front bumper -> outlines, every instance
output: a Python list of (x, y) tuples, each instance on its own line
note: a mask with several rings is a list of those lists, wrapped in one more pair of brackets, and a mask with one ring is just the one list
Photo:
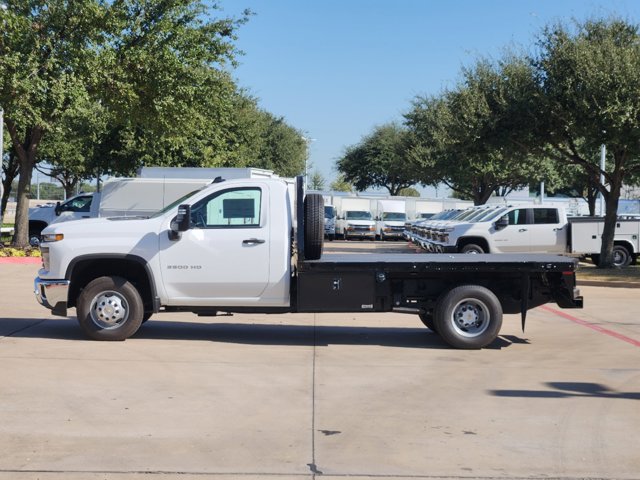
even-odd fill
[(402, 239), (404, 236), (404, 231), (402, 230), (390, 230), (386, 231), (384, 229), (381, 233), (381, 237), (383, 238), (394, 239)]
[(54, 315), (67, 316), (67, 306), (69, 286), (70, 282), (67, 280), (45, 280), (38, 277), (34, 280), (34, 293), (38, 302), (42, 305), (51, 310)]
[(344, 234), (346, 239), (347, 238), (375, 238), (375, 231), (365, 230), (345, 230)]

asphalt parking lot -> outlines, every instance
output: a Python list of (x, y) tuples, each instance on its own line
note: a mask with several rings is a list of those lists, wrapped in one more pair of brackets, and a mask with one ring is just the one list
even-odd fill
[[(74, 319), (54, 318), (35, 302), (31, 289), (38, 265), (0, 264), (0, 479), (182, 479), (404, 478), (568, 478), (639, 479), (640, 473), (640, 297), (634, 288), (583, 287), (584, 310), (562, 310), (550, 305), (529, 312), (526, 331), (521, 332), (519, 316), (506, 316), (500, 338), (487, 349), (476, 351), (451, 350), (413, 316), (397, 314), (355, 314), (240, 315), (202, 319), (190, 314), (167, 314), (154, 317), (131, 339), (116, 344), (84, 340)], [(358, 249), (336, 242), (330, 249)], [(395, 247), (376, 243), (377, 250)]]

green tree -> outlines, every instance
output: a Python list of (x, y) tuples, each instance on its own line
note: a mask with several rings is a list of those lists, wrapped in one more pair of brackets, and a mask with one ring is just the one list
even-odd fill
[(257, 160), (256, 167), (272, 170), (282, 176), (291, 177), (304, 173), (308, 150), (307, 144), (301, 132), (286, 123), (283, 117), (276, 117), (264, 110), (259, 113), (264, 117), (265, 127), (262, 133), (262, 140), (259, 150), (260, 156)]
[(282, 176), (290, 177), (304, 173), (305, 165), (308, 155), (308, 148), (301, 132), (288, 124), (284, 118), (275, 116), (259, 107), (257, 99), (252, 97), (245, 92), (241, 91), (236, 93), (234, 100), (232, 123), (227, 132), (227, 140), (228, 146), (225, 160), (219, 166), (242, 166), (269, 169)]
[(399, 196), (412, 197), (420, 197), (420, 194), (417, 189), (416, 189), (412, 187), (408, 187), (403, 189), (398, 193)]
[(421, 177), (418, 165), (412, 153), (412, 141), (410, 133), (402, 126), (392, 123), (376, 127), (372, 133), (364, 138), (356, 145), (348, 147), (343, 157), (336, 162), (337, 170), (344, 175), (345, 180), (352, 183), (358, 191), (363, 191), (370, 187), (382, 187), (387, 189), (391, 195), (397, 195), (401, 189), (417, 184)]
[[(600, 267), (610, 267), (613, 262), (613, 245), (621, 187), (625, 180), (633, 181), (640, 172), (640, 38), (638, 26), (620, 19), (590, 20), (570, 28), (561, 24), (545, 28), (539, 38), (539, 54), (534, 60), (540, 87), (537, 127), (538, 146), (549, 146), (555, 160), (580, 166), (593, 181), (597, 180), (597, 189), (603, 195), (606, 205), (600, 260)], [(598, 153), (600, 145), (607, 146), (607, 159), (605, 171), (600, 170)], [(600, 183), (600, 175), (604, 175), (604, 183)]]
[(340, 192), (349, 192), (349, 193), (354, 191), (353, 185), (346, 180), (343, 175), (339, 175), (330, 185), (330, 190)]
[(314, 190), (324, 190), (326, 182), (324, 178), (320, 172), (316, 170), (314, 170), (309, 179), (308, 184), (308, 188)]
[(191, 118), (198, 116), (203, 97), (211, 92), (212, 72), (233, 61), (236, 51), (233, 43), (235, 29), (247, 18), (210, 20), (208, 9), (200, 0), (169, 2), (161, 0), (117, 0), (109, 3), (99, 0), (48, 0), (5, 0), (6, 9), (0, 9), (0, 101), (5, 111), (5, 122), (18, 163), (20, 173), (17, 196), (16, 231), (13, 242), (17, 246), (26, 246), (28, 238), (28, 204), (33, 168), (40, 158), (40, 147), (68, 111), (93, 102), (99, 103), (113, 123), (132, 138), (141, 131), (149, 138), (159, 138), (168, 142), (182, 129), (195, 128)]
[(521, 58), (509, 56), (498, 63), (482, 60), (463, 71), (463, 79), (457, 87), (437, 97), (418, 97), (414, 100), (412, 110), (405, 116), (407, 124), (414, 134), (419, 145), (414, 151), (423, 164), (423, 171), (437, 177), (461, 197), (472, 199), (476, 205), (484, 204), (494, 194), (506, 195), (511, 191), (543, 178), (551, 163), (539, 157), (534, 157), (512, 142), (509, 129), (501, 126), (513, 116), (511, 99), (514, 94), (523, 95), (535, 89), (529, 64)]

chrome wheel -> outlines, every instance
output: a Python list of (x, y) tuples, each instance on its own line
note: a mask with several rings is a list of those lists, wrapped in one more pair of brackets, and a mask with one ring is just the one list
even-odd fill
[(478, 299), (472, 298), (468, 298), (460, 301), (455, 305), (451, 314), (451, 322), (454, 329), (458, 334), (464, 337), (471, 338), (481, 335), (486, 331), (491, 321), (489, 309), (483, 302)]
[(127, 300), (121, 295), (114, 291), (104, 291), (96, 295), (92, 300), (90, 304), (90, 313), (91, 319), (100, 329), (112, 329), (118, 327), (127, 321), (129, 314), (129, 306)]

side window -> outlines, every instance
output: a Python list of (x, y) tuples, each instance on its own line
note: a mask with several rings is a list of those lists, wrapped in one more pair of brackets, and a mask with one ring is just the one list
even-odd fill
[(559, 223), (558, 209), (552, 208), (539, 208), (533, 210), (534, 214), (534, 224), (555, 224)]
[(81, 212), (89, 212), (91, 205), (93, 196), (86, 196), (84, 197), (79, 197), (74, 199), (63, 205), (61, 209), (62, 211)]
[(192, 224), (198, 228), (225, 228), (234, 227), (238, 228), (249, 227), (260, 227), (261, 199), (261, 190), (257, 188), (239, 188), (220, 192), (199, 202), (193, 206), (191, 216)]
[(508, 212), (509, 225), (523, 225), (527, 223), (527, 218), (526, 220), (527, 213), (527, 209), (516, 209)]

